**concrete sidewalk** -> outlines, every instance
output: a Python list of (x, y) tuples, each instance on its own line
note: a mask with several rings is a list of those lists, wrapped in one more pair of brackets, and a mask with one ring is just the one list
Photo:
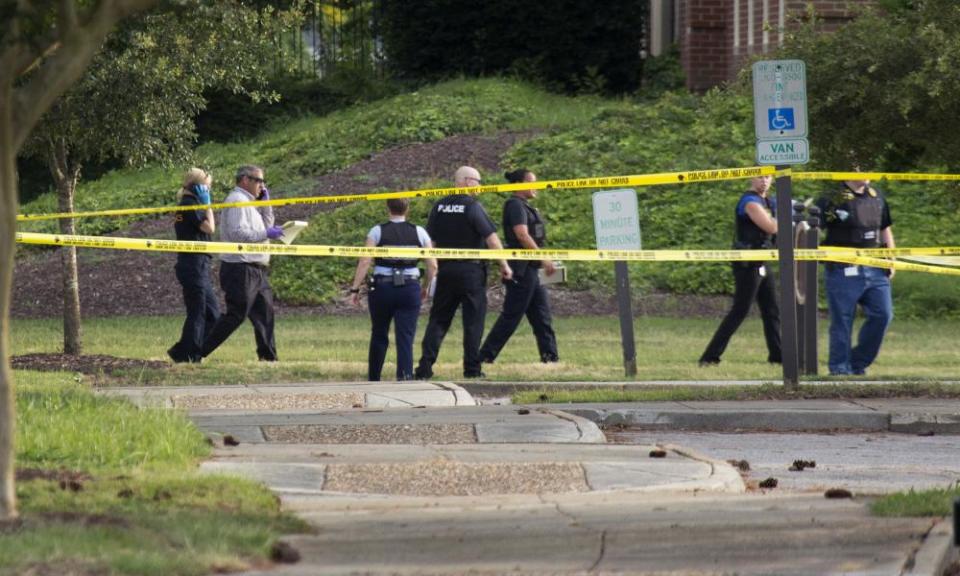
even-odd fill
[(745, 490), (742, 478), (729, 464), (677, 447), (573, 444), (443, 445), (248, 444), (216, 450), (214, 458), (201, 465), (208, 472), (240, 474), (263, 482), (297, 508), (309, 507), (310, 497), (319, 497), (325, 506), (333, 498), (357, 499), (358, 495), (369, 495), (377, 499), (393, 496), (424, 498), (436, 506), (448, 497), (473, 496), (526, 495), (536, 502), (542, 494), (571, 494), (608, 492), (739, 493)]
[(437, 382), (412, 381), (408, 382), (353, 382), (202, 386), (103, 388), (100, 394), (125, 397), (136, 405), (157, 405), (188, 410), (321, 410), (363, 408), (392, 408), (438, 406), (471, 406), (477, 404), (469, 393), (456, 384)]
[(200, 429), (219, 442), (212, 459), (203, 465), (205, 470), (240, 474), (263, 482), (279, 493), (326, 497), (359, 494), (443, 497), (452, 496), (570, 493), (618, 490), (689, 492), (706, 491), (743, 492), (744, 482), (728, 463), (709, 459), (679, 447), (607, 445), (604, 434), (589, 420), (545, 407), (477, 406), (418, 409), (286, 411), (278, 410), (191, 410), (190, 416)]
[(250, 410), (190, 410), (190, 417), (199, 427), (215, 437), (229, 434), (240, 442), (257, 443), (404, 444), (544, 443), (603, 443), (607, 440), (596, 424), (584, 418), (546, 407), (487, 406), (437, 407), (429, 409), (277, 410), (264, 411)]
[(295, 565), (248, 573), (243, 576), (288, 576), (366, 574), (583, 575), (590, 574), (681, 575), (760, 575), (797, 576), (853, 574), (864, 576), (939, 575), (948, 556), (943, 531), (932, 519), (871, 517), (862, 501), (828, 500), (819, 495), (778, 496), (746, 495), (673, 496), (668, 494), (615, 493), (602, 497), (545, 495), (537, 501), (502, 498), (465, 499), (456, 505), (411, 504), (401, 498), (388, 503), (356, 501), (349, 505), (332, 503), (299, 513), (317, 528), (317, 534), (288, 537), (284, 540), (300, 552), (303, 559)]
[(276, 492), (285, 506), (316, 526), (316, 533), (285, 538), (303, 556), (299, 563), (256, 574), (283, 576), (315, 574), (655, 574), (671, 573), (939, 575), (946, 563), (957, 557), (948, 526), (930, 519), (891, 519), (871, 517), (867, 500), (827, 500), (820, 494), (745, 493), (744, 481), (731, 465), (680, 446), (607, 445), (598, 425), (635, 425), (657, 429), (762, 430), (882, 430), (915, 433), (959, 433), (960, 402), (927, 400), (698, 402), (476, 406), (471, 395), (456, 385), (418, 382), (118, 389), (102, 391), (143, 404), (182, 408), (217, 445), (212, 459), (202, 465), (207, 472), (234, 474), (259, 480)]

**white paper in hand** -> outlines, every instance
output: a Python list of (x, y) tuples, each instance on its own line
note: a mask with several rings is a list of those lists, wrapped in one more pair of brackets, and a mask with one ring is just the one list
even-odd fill
[(540, 284), (554, 284), (567, 282), (567, 269), (561, 265), (557, 265), (553, 274), (548, 275), (544, 269), (539, 269)]
[(286, 244), (290, 245), (300, 232), (308, 226), (308, 222), (295, 220), (293, 221), (287, 221), (282, 225), (283, 233), (279, 240)]

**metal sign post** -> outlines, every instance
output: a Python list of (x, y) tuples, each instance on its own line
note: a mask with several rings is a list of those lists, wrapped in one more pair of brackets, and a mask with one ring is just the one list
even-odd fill
[[(757, 141), (756, 155), (759, 164), (775, 165), (778, 169), (787, 169), (789, 165), (807, 163), (809, 158), (805, 64), (799, 60), (758, 61), (752, 66), (753, 78), (755, 134)], [(798, 387), (799, 380), (798, 333), (793, 235), (792, 184), (790, 175), (776, 178), (777, 203), (778, 245), (780, 273), (781, 308), (781, 340), (784, 384), (788, 387)]]
[[(601, 250), (641, 250), (641, 241), (636, 192), (632, 189), (621, 189), (594, 193), (592, 198), (597, 248)], [(626, 261), (615, 261), (616, 287), (625, 373), (629, 377), (636, 376), (636, 354), (628, 268)]]
[[(805, 340), (802, 365), (804, 374), (816, 376), (818, 372), (818, 319), (817, 315), (818, 293), (818, 261), (809, 261), (801, 264), (807, 268), (805, 279), (805, 290), (806, 306), (804, 310), (805, 317), (803, 322), (804, 330), (801, 337)], [(811, 227), (806, 236), (806, 249), (817, 249), (819, 244), (819, 209), (814, 215), (811, 211), (811, 217), (807, 220)]]
[[(799, 381), (797, 317), (794, 250), (792, 234), (778, 234), (779, 271), (781, 294), (781, 343), (784, 386), (791, 388), (798, 387)], [(789, 176), (776, 178), (777, 204), (777, 218), (778, 230), (791, 230), (793, 224), (792, 201), (792, 182)]]

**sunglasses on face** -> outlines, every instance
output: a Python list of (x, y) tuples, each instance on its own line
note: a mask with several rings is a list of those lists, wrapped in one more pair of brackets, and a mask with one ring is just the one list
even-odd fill
[(266, 183), (264, 179), (249, 175), (247, 175), (246, 178), (262, 185)]

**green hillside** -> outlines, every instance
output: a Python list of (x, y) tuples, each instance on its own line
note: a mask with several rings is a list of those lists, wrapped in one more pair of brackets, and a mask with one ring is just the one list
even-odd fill
[[(233, 168), (244, 162), (264, 164), (273, 188), (285, 197), (310, 194), (314, 177), (348, 166), (374, 152), (401, 144), (438, 140), (454, 134), (528, 130), (535, 134), (509, 151), (507, 165), (532, 168), (541, 179), (552, 179), (746, 166), (753, 165), (752, 107), (748, 98), (718, 91), (704, 97), (668, 93), (654, 102), (561, 97), (511, 80), (451, 81), (412, 93), (278, 126), (249, 141), (238, 144), (207, 144), (197, 149), (195, 162), (210, 168), (217, 178), (217, 194), (225, 194)], [(732, 237), (732, 209), (745, 181), (638, 188), (643, 248), (728, 248)], [(954, 225), (960, 205), (955, 184), (877, 183), (891, 202), (898, 244), (905, 246), (960, 245), (960, 234)], [(181, 168), (152, 167), (145, 170), (115, 172), (79, 187), (77, 210), (171, 204)], [(273, 280), (279, 298), (290, 303), (320, 303), (330, 300), (350, 280), (355, 262), (341, 259), (276, 258)], [(634, 285), (639, 289), (698, 294), (722, 294), (733, 289), (726, 264), (632, 264)], [(547, 220), (551, 247), (594, 248), (590, 190), (549, 190), (536, 201)], [(960, 316), (960, 283), (956, 278), (904, 272), (894, 281), (898, 316)], [(359, 202), (316, 217), (299, 242), (360, 245), (368, 228), (383, 219), (383, 206)], [(570, 263), (573, 288), (610, 289), (613, 267), (604, 263)], [(80, 222), (80, 233), (101, 233), (118, 229), (128, 223), (121, 219), (93, 219)], [(833, 184), (826, 182), (804, 182), (796, 187), (795, 197), (808, 197)], [(25, 212), (51, 211), (56, 203), (50, 194), (23, 208)], [(490, 214), (499, 222), (502, 194), (481, 197)], [(412, 220), (424, 223), (430, 202), (425, 200), (414, 202)], [(37, 223), (23, 229), (53, 230), (53, 223)], [(488, 174), (485, 182), (496, 182), (499, 175)], [(446, 182), (422, 182), (425, 187)]]

